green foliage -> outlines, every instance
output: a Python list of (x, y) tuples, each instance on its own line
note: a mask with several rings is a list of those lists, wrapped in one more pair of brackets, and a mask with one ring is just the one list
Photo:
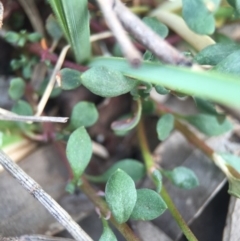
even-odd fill
[(31, 106), (25, 101), (21, 100), (19, 100), (19, 102), (18, 100), (12, 108), (12, 112), (13, 112), (19, 115), (30, 116), (34, 115), (33, 114), (33, 111)]
[[(125, 76), (133, 78), (137, 80), (157, 85), (161, 85), (172, 90), (178, 91), (181, 90), (181, 93), (208, 99), (227, 105), (239, 107), (240, 99), (239, 91), (240, 87), (239, 79), (232, 76), (220, 74), (212, 72), (200, 72), (189, 70), (191, 69), (156, 64), (158, 63), (143, 62), (141, 66), (137, 69), (131, 68), (125, 59), (117, 58), (108, 58), (97, 58), (91, 62), (90, 66), (106, 66), (112, 71), (116, 70), (122, 72)], [(132, 82), (129, 80), (130, 84)], [(225, 94), (230, 93), (232, 94)]]
[(149, 114), (153, 114), (155, 112), (156, 108), (154, 101), (150, 100), (152, 99), (146, 99), (148, 100), (143, 100), (142, 103), (142, 113), (147, 115)]
[(113, 232), (109, 226), (107, 221), (103, 218), (102, 217), (103, 228), (103, 232), (99, 240), (100, 241), (117, 241), (117, 240)]
[(163, 114), (159, 120), (158, 119), (156, 130), (157, 130), (158, 138), (159, 140), (164, 141), (170, 134), (174, 127), (174, 116), (171, 114)]
[(210, 45), (208, 46), (198, 53), (194, 58), (195, 61), (202, 65), (216, 65), (222, 61), (231, 54), (238, 50), (240, 50), (240, 45), (233, 43), (216, 43), (218, 44)]
[(137, 190), (137, 200), (134, 208), (130, 217), (131, 219), (138, 220), (152, 220), (160, 216), (167, 208), (167, 206), (163, 199), (161, 198), (159, 194), (152, 190), (148, 189), (141, 189)]
[(211, 70), (220, 72), (222, 73), (238, 75), (239, 77), (240, 73), (240, 50), (234, 52), (227, 57), (216, 65), (216, 66)]
[(196, 1), (190, 0), (183, 0), (183, 6), (182, 13), (183, 17), (190, 29), (199, 34), (211, 34), (214, 32), (215, 28), (215, 21), (213, 13), (217, 9), (220, 2), (220, 0), (194, 0)]
[(78, 184), (79, 179), (86, 168), (91, 158), (92, 154), (92, 143), (90, 138), (87, 132), (84, 127), (80, 127), (77, 129), (71, 134), (67, 144), (66, 150), (66, 154), (72, 170), (73, 174), (73, 181), (75, 185)]
[(53, 10), (59, 22), (68, 41), (73, 49), (76, 59), (77, 63), (85, 62), (89, 60), (91, 56), (90, 33), (89, 24), (88, 1), (86, 0), (73, 0), (69, 1), (61, 0), (49, 0)]
[(5, 40), (10, 43), (13, 44), (18, 45), (16, 46), (23, 47), (26, 43), (27, 41), (34, 42), (36, 42), (40, 40), (41, 39), (41, 35), (38, 33), (29, 33), (25, 30), (21, 30), (19, 33), (11, 31), (8, 31), (5, 36)]
[(223, 159), (224, 159), (225, 162), (225, 166), (226, 165), (230, 166), (236, 170), (236, 172), (238, 172), (240, 176), (240, 157), (229, 153), (222, 153), (220, 154)]
[(157, 18), (151, 17), (145, 17), (142, 19), (144, 23), (148, 26), (161, 37), (164, 38), (166, 38), (169, 32), (167, 26), (161, 23)]
[(118, 223), (122, 223), (126, 222), (129, 218), (133, 210), (137, 200), (137, 193), (134, 182), (130, 176), (125, 172), (119, 169), (113, 174), (112, 174), (108, 181), (106, 185), (105, 192), (105, 197), (109, 207), (113, 215)]
[(78, 71), (72, 69), (66, 68), (62, 69), (61, 69), (59, 74), (60, 76), (61, 84), (61, 88), (64, 90), (71, 90), (76, 88), (80, 86), (81, 84), (81, 73)]
[(91, 176), (89, 175), (87, 176), (90, 181), (96, 182), (103, 183), (107, 182), (111, 175), (117, 171), (119, 169), (120, 169), (128, 174), (134, 181), (138, 181), (142, 179), (146, 174), (146, 171), (144, 165), (140, 162), (136, 160), (132, 159), (124, 159), (119, 161), (112, 166), (105, 172), (101, 175), (97, 176)]
[(170, 90), (167, 89), (162, 86), (158, 85), (156, 86), (155, 87), (156, 92), (162, 95), (165, 95), (170, 93)]
[(230, 5), (235, 9), (237, 14), (240, 14), (240, 1), (238, 0), (227, 0)]
[(16, 100), (20, 99), (23, 95), (25, 91), (25, 87), (26, 85), (23, 79), (21, 78), (13, 78), (10, 83), (10, 88), (9, 86), (8, 92), (9, 96), (14, 100)]
[(205, 114), (196, 114), (198, 115), (194, 115), (185, 117), (186, 120), (194, 126), (200, 131), (208, 136), (215, 136), (220, 135), (232, 129), (232, 124), (226, 119), (222, 120), (224, 121), (219, 121), (218, 116), (216, 116)]
[(63, 35), (63, 33), (57, 21), (54, 17), (55, 16), (51, 15), (47, 18), (46, 24), (46, 28), (47, 32), (51, 37), (53, 39), (57, 41), (60, 40)]
[(71, 114), (70, 123), (72, 127), (77, 128), (82, 126), (87, 127), (89, 127), (95, 124), (98, 118), (98, 111), (93, 103), (85, 101), (80, 101), (82, 102), (77, 103), (74, 107)]
[(191, 189), (199, 185), (198, 179), (192, 170), (189, 169), (185, 167), (180, 166), (175, 168), (171, 171), (168, 171), (164, 170), (163, 173), (174, 185), (180, 188), (185, 189)]
[(92, 92), (97, 95), (104, 97), (113, 97), (121, 95), (126, 93), (133, 89), (137, 84), (137, 81), (127, 78), (120, 72), (116, 70), (107, 67), (101, 66), (96, 66), (83, 73), (81, 77), (82, 79), (82, 84)]
[(225, 115), (218, 112), (217, 111), (214, 105), (214, 104), (207, 100), (202, 99), (197, 97), (194, 97), (194, 100), (198, 109), (202, 112), (208, 114), (217, 116), (225, 118)]
[(135, 127), (136, 127), (140, 120), (142, 111), (142, 104), (140, 100), (137, 101), (138, 105), (138, 108), (136, 114), (131, 118), (123, 119), (116, 121), (111, 124), (111, 128), (115, 131), (119, 132), (127, 132)]

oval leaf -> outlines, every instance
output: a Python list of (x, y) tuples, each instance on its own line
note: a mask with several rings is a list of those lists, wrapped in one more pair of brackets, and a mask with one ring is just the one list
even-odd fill
[(198, 53), (194, 58), (195, 61), (202, 65), (216, 65), (223, 60), (229, 55), (240, 49), (240, 45), (238, 45), (234, 43), (219, 43), (212, 45), (208, 46)]
[(141, 180), (144, 176), (145, 176), (146, 172), (144, 165), (140, 162), (136, 160), (132, 159), (125, 159), (116, 163), (111, 167), (104, 173), (102, 175), (96, 176), (87, 176), (90, 181), (103, 183), (107, 182), (110, 177), (113, 173), (119, 169), (123, 170), (124, 171), (135, 181)]
[(23, 79), (21, 78), (13, 78), (10, 83), (10, 86), (8, 92), (9, 96), (14, 100), (16, 100), (20, 99), (23, 95), (24, 94), (26, 85)]
[(77, 184), (78, 180), (84, 171), (88, 164), (91, 158), (92, 154), (92, 143), (90, 138), (87, 132), (84, 127), (81, 127), (77, 129), (70, 135), (67, 145), (66, 150), (66, 154), (72, 170), (73, 171), (74, 181)]
[(106, 185), (105, 194), (106, 200), (111, 211), (113, 215), (118, 223), (122, 223), (126, 222), (129, 218), (132, 212), (136, 202), (137, 198), (137, 194), (134, 182), (128, 174), (123, 171), (119, 169), (118, 169), (109, 179)]
[(156, 92), (162, 95), (165, 95), (170, 93), (170, 90), (169, 90), (162, 86), (158, 85), (156, 86), (155, 87)]
[(169, 32), (167, 26), (161, 23), (157, 18), (153, 17), (145, 17), (141, 20), (155, 32), (160, 36), (163, 38), (166, 38)]
[(170, 134), (174, 127), (174, 116), (171, 114), (165, 114), (158, 120), (157, 125), (157, 132), (159, 140), (164, 141)]
[(80, 86), (81, 84), (81, 73), (78, 71), (72, 69), (66, 68), (60, 70), (60, 85), (62, 89), (67, 90), (71, 90), (76, 88)]
[(190, 29), (199, 34), (206, 34), (208, 35), (213, 33), (215, 29), (215, 20), (212, 12), (209, 11), (207, 7), (207, 2), (211, 2), (210, 1), (198, 0), (182, 0), (183, 4), (182, 13), (183, 17), (187, 24)]
[(134, 208), (130, 218), (136, 220), (152, 220), (158, 217), (167, 209), (167, 205), (166, 204), (159, 194), (152, 190), (148, 189), (141, 189), (137, 190), (137, 201)]
[(223, 73), (229, 74), (240, 75), (240, 50), (238, 50), (231, 54), (212, 69), (213, 71), (217, 71)]
[(90, 102), (84, 101), (82, 101), (77, 104), (74, 107), (72, 111), (70, 121), (71, 125), (75, 128), (82, 126), (88, 127), (91, 126), (96, 123), (97, 120), (99, 115), (97, 110), (94, 104)]
[(210, 115), (204, 114), (196, 114), (198, 115), (188, 116), (185, 119), (194, 126), (200, 131), (208, 136), (215, 136), (220, 135), (232, 129), (232, 124), (226, 119), (220, 123), (217, 116)]
[(165, 171), (163, 172), (166, 177), (171, 180), (172, 183), (176, 186), (183, 189), (191, 189), (199, 185), (198, 179), (194, 173), (193, 171), (188, 168), (184, 167), (177, 167), (170, 171)]
[(48, 33), (52, 38), (53, 39), (57, 41), (60, 40), (60, 39), (63, 35), (63, 33), (60, 27), (58, 22), (53, 15), (51, 15), (47, 18), (46, 25), (47, 26), (45, 26)]
[(102, 218), (103, 228), (104, 226), (103, 232), (99, 240), (100, 241), (117, 241), (116, 237), (111, 229), (108, 224), (107, 221)]
[(29, 116), (33, 115), (33, 111), (31, 106), (25, 101), (20, 100), (13, 106), (12, 111), (13, 112), (19, 115)]
[(124, 76), (121, 72), (102, 66), (96, 66), (98, 67), (94, 67), (87, 71), (83, 73), (81, 77), (82, 79), (82, 84), (92, 92), (97, 95), (104, 97), (112, 97), (121, 95), (126, 93), (133, 89), (137, 84), (138, 82), (125, 77)]

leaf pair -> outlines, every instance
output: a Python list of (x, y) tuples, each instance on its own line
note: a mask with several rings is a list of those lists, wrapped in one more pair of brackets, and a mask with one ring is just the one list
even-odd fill
[(149, 189), (142, 189), (136, 190), (134, 182), (130, 176), (119, 168), (115, 173), (112, 174), (108, 181), (106, 185), (105, 194), (106, 200), (111, 211), (113, 215), (118, 223), (124, 223), (130, 218), (138, 220), (150, 220), (154, 219), (159, 216), (165, 211), (167, 207), (165, 203), (162, 199), (159, 194)]

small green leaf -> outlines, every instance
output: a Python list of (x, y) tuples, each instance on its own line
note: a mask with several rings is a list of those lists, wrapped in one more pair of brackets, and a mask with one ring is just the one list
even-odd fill
[(208, 136), (215, 136), (220, 135), (232, 129), (232, 124), (226, 119), (220, 123), (219, 124), (218, 117), (216, 116), (205, 114), (196, 114), (198, 115), (194, 115), (185, 117), (186, 120), (194, 126), (200, 131)]
[(123, 171), (119, 169), (113, 174), (112, 174), (108, 181), (106, 185), (105, 194), (106, 201), (113, 215), (118, 223), (122, 223), (126, 222), (129, 218), (133, 210), (136, 203), (137, 197), (137, 193), (134, 182), (128, 174)]
[(109, 226), (107, 221), (103, 218), (102, 217), (103, 228), (103, 232), (99, 240), (100, 241), (117, 241), (117, 239), (113, 232)]
[(48, 33), (52, 38), (53, 39), (58, 41), (63, 35), (63, 33), (59, 25), (59, 24), (53, 15), (51, 15), (47, 18), (46, 25), (46, 29)]
[(92, 92), (97, 95), (104, 97), (113, 97), (121, 95), (126, 93), (133, 89), (137, 84), (138, 82), (134, 80), (130, 79), (126, 77), (120, 72), (107, 67), (102, 66), (98, 66), (90, 69), (82, 74), (81, 79), (82, 77), (82, 84)]
[(33, 114), (33, 111), (31, 106), (26, 102), (21, 100), (20, 100), (13, 106), (12, 111), (13, 112), (19, 115), (30, 116), (34, 115)]
[(170, 179), (173, 184), (178, 187), (184, 189), (191, 189), (199, 185), (198, 179), (192, 170), (189, 169), (185, 167), (180, 167), (182, 166), (174, 168), (172, 171), (163, 171), (163, 174), (169, 179)]
[(146, 50), (143, 56), (144, 61), (154, 62), (157, 63), (161, 63), (159, 59), (151, 52), (148, 50)]
[(158, 120), (157, 125), (157, 132), (159, 140), (164, 141), (170, 134), (174, 127), (174, 116), (171, 114), (165, 114)]
[(163, 38), (166, 38), (169, 32), (167, 26), (161, 23), (157, 18), (153, 17), (145, 17), (141, 20), (155, 32), (160, 36)]
[(19, 42), (20, 35), (17, 33), (12, 31), (8, 31), (5, 36), (5, 40), (10, 43), (17, 44), (18, 40)]
[(159, 194), (162, 188), (162, 177), (161, 172), (157, 169), (156, 169), (152, 172), (151, 176), (156, 187), (157, 194), (158, 192)]
[(211, 45), (210, 45), (205, 48), (197, 54), (194, 58), (195, 61), (202, 65), (216, 65), (222, 61), (228, 56), (238, 50), (240, 50), (240, 45), (233, 43), (219, 43)]
[(66, 150), (66, 154), (72, 170), (73, 171), (74, 181), (77, 184), (78, 180), (86, 168), (91, 158), (92, 154), (92, 143), (90, 138), (87, 132), (84, 127), (81, 127), (77, 129), (70, 135), (67, 145)]
[(99, 115), (98, 116), (98, 112), (94, 104), (90, 102), (84, 101), (80, 101), (82, 102), (77, 103), (74, 107), (71, 114), (70, 123), (74, 128), (77, 128), (83, 126), (87, 127), (91, 126), (96, 123), (97, 120)]
[(96, 176), (91, 176), (89, 175), (87, 176), (90, 181), (96, 182), (103, 183), (107, 182), (109, 178), (113, 173), (119, 169), (120, 169), (127, 173), (134, 181), (138, 181), (142, 179), (146, 174), (146, 171), (144, 165), (140, 162), (136, 160), (132, 159), (124, 159), (122, 160), (117, 162), (104, 173), (102, 175)]
[(152, 190), (148, 189), (141, 189), (137, 190), (137, 201), (134, 208), (130, 218), (136, 220), (152, 220), (158, 217), (167, 209), (167, 205), (166, 204), (159, 194)]
[(42, 37), (41, 34), (40, 34), (36, 32), (35, 33), (31, 33), (27, 35), (27, 40), (31, 42), (35, 42), (39, 41)]
[(201, 99), (203, 98), (194, 97), (194, 100), (198, 109), (202, 112), (206, 114), (208, 114), (212, 115), (217, 116), (217, 119), (219, 123), (221, 123), (225, 120), (226, 116), (223, 114), (218, 112), (215, 107), (214, 104), (207, 100)]
[(76, 88), (80, 86), (81, 84), (81, 73), (78, 71), (72, 69), (66, 68), (62, 69), (61, 69), (59, 74), (60, 76), (61, 83), (60, 84), (62, 89), (67, 90), (71, 90)]
[(240, 50), (236, 51), (231, 54), (215, 66), (212, 70), (213, 71), (217, 71), (222, 73), (238, 75), (239, 77), (240, 73)]
[(142, 104), (140, 99), (136, 102), (138, 103), (138, 107), (137, 111), (133, 117), (131, 118), (124, 119), (116, 121), (115, 121), (111, 124), (111, 128), (115, 131), (119, 132), (126, 132), (136, 127), (140, 120), (142, 112)]
[(156, 92), (162, 95), (165, 95), (170, 93), (170, 90), (169, 90), (162, 86), (158, 85), (156, 86), (155, 87)]
[(240, 0), (227, 0), (230, 5), (235, 9), (238, 14), (240, 14)]
[[(206, 0), (183, 0), (183, 4), (182, 13), (183, 17), (187, 24), (190, 29), (199, 34), (206, 34), (208, 35), (213, 33), (215, 29), (215, 20), (212, 12), (216, 10), (218, 6), (217, 2), (220, 2), (220, 0), (216, 1)], [(214, 8), (212, 9), (207, 9), (209, 8)]]
[(10, 83), (10, 86), (8, 92), (9, 96), (14, 100), (16, 100), (20, 99), (23, 95), (24, 94), (26, 85), (23, 79), (21, 78), (13, 78)]
[(155, 102), (153, 100), (149, 99), (147, 100), (143, 100), (142, 103), (142, 113), (146, 115), (149, 115), (154, 113), (156, 109)]

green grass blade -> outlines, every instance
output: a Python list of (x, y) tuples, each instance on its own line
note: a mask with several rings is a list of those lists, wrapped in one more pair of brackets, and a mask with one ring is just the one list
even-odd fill
[(212, 100), (220, 103), (236, 107), (240, 107), (240, 82), (239, 78), (228, 75), (210, 72), (197, 72), (186, 68), (163, 65), (155, 63), (143, 62), (140, 68), (132, 68), (124, 59), (120, 58), (104, 58), (97, 58), (93, 60), (90, 64), (90, 66), (106, 66), (113, 69), (121, 71), (125, 75), (132, 78), (157, 85), (161, 85), (175, 91)]
[(90, 59), (91, 55), (90, 33), (89, 24), (89, 17), (87, 5), (88, 1), (86, 0), (73, 0), (69, 1), (63, 0), (49, 0), (53, 10), (61, 26), (66, 37), (72, 48), (76, 58), (76, 61), (79, 63), (85, 62)]

